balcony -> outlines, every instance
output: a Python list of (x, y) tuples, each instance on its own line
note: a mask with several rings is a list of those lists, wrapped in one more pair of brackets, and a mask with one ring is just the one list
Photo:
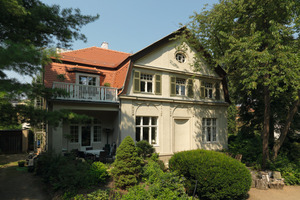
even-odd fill
[(71, 100), (83, 101), (104, 102), (118, 102), (117, 92), (117, 88), (106, 87), (102, 86), (95, 86), (85, 85), (70, 83), (57, 82), (53, 82), (53, 88), (56, 88), (61, 89), (67, 92), (67, 94), (65, 95), (57, 96), (56, 99)]

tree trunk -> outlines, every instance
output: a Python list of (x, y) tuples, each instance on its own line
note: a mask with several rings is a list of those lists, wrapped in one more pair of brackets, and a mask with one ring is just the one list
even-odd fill
[[(263, 142), (262, 140), (263, 145), (262, 154), (262, 169), (266, 169), (266, 165), (268, 160), (269, 160), (269, 145), (268, 147), (269, 141), (270, 122), (270, 95), (269, 86), (264, 85), (264, 107), (265, 105), (264, 112), (264, 123), (262, 135)], [(267, 79), (269, 79), (269, 75), (267, 73), (264, 77), (265, 81)]]
[(286, 121), (282, 130), (280, 136), (275, 142), (274, 146), (273, 147), (273, 158), (271, 159), (275, 160), (277, 157), (279, 150), (281, 147), (286, 137), (291, 124), (293, 120), (295, 114), (297, 113), (298, 107), (300, 104), (300, 89), (298, 92), (298, 98), (293, 104), (291, 108), (288, 113), (286, 120)]

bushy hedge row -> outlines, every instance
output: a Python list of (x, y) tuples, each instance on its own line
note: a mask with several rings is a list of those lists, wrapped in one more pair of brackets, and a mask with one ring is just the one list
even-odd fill
[(61, 190), (72, 193), (79, 189), (88, 187), (105, 181), (108, 175), (106, 167), (103, 163), (99, 162), (89, 163), (91, 162), (84, 162), (80, 160), (77, 160), (73, 157), (66, 157), (52, 153), (45, 153), (38, 158), (36, 168), (36, 174), (42, 177), (44, 181), (51, 184), (55, 190)]
[(239, 200), (243, 198), (250, 189), (251, 183), (251, 176), (249, 170), (240, 162), (222, 153), (204, 150), (194, 150), (190, 151), (186, 151), (177, 153), (173, 155), (169, 162), (170, 171), (177, 171), (186, 178), (185, 185), (188, 193), (192, 194), (194, 190), (196, 182), (197, 180), (197, 195), (202, 199), (216, 200), (235, 199)]

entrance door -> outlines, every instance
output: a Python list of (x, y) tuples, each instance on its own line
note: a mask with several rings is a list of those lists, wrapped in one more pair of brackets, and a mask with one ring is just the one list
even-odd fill
[(91, 146), (91, 127), (89, 126), (82, 126), (81, 139), (81, 146)]
[(174, 152), (182, 151), (186, 150), (190, 150), (190, 126), (189, 119), (174, 119)]

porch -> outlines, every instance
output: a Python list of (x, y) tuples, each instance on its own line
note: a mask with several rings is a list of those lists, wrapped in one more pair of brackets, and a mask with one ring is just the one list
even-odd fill
[(49, 143), (49, 150), (52, 150), (58, 153), (69, 153), (73, 150), (84, 151), (90, 150), (99, 154), (101, 149), (110, 154), (114, 144), (118, 144), (119, 128), (119, 107), (118, 103), (85, 102), (55, 101), (54, 100), (52, 107), (53, 110), (67, 109), (77, 114), (91, 116), (91, 120), (80, 121), (72, 120), (63, 120), (58, 127), (49, 126), (49, 135), (48, 139)]
[(58, 82), (53, 82), (53, 88), (62, 89), (68, 94), (57, 96), (56, 99), (73, 100), (84, 101), (105, 102), (118, 102), (117, 89), (118, 88), (116, 88), (101, 86), (85, 85), (72, 83)]

